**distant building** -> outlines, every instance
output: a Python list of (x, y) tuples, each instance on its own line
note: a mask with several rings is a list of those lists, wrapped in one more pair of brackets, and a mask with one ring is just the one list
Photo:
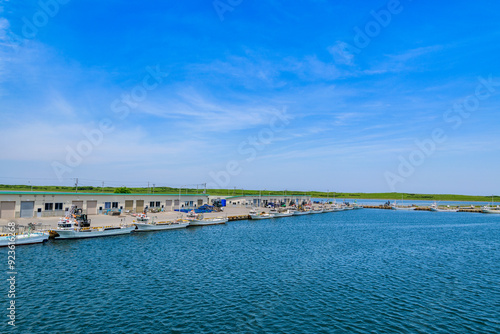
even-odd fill
[(0, 191), (0, 218), (5, 219), (43, 217), (51, 217), (64, 216), (69, 209), (73, 206), (80, 208), (89, 215), (105, 214), (113, 211), (128, 212), (142, 212), (146, 207), (149, 209), (157, 209), (165, 211), (173, 211), (179, 208), (193, 209), (209, 203), (207, 194), (162, 194), (127, 194), (105, 193), (72, 193), (50, 192), (30, 192)]
[(214, 204), (215, 202), (219, 202), (225, 199), (225, 206), (230, 207), (265, 207), (269, 205), (278, 206), (283, 204), (290, 205), (290, 203), (294, 203), (298, 206), (304, 202), (308, 203), (311, 199), (311, 196), (305, 195), (251, 195), (229, 196), (216, 196), (210, 195), (209, 200), (210, 204)]

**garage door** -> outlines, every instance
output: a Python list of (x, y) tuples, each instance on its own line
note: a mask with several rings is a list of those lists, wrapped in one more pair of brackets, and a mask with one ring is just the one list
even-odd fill
[(3, 201), (1, 202), (0, 203), (0, 218), (7, 219), (11, 219), (15, 218), (15, 201)]
[(21, 204), (20, 217), (23, 218), (31, 218), (33, 217), (34, 207), (34, 202), (32, 201), (22, 201)]
[(87, 214), (90, 215), (96, 215), (97, 213), (97, 202), (96, 200), (90, 201), (91, 200), (87, 201)]
[(125, 210), (127, 210), (131, 212), (134, 210), (134, 205), (133, 207), (134, 201), (132, 200), (125, 200)]
[(144, 211), (144, 200), (136, 200), (136, 212), (139, 213)]
[(198, 199), (197, 205), (200, 206), (204, 205), (203, 204), (203, 200), (202, 199)]
[(83, 201), (72, 201), (72, 205), (77, 207), (78, 208), (84, 209), (83, 208)]

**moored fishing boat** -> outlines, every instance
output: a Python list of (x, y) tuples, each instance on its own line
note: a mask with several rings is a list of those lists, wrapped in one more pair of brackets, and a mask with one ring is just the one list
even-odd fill
[(417, 209), (415, 208), (417, 207), (413, 207), (409, 206), (410, 207), (402, 206), (396, 206), (392, 209), (396, 210), (400, 210), (409, 211)]
[(357, 209), (363, 209), (363, 206), (359, 204), (355, 201), (352, 205), (352, 208), (356, 210)]
[(258, 220), (274, 218), (274, 215), (272, 214), (267, 213), (263, 212), (259, 213), (255, 210), (257, 209), (252, 209), (249, 213), (250, 218), (253, 220)]
[[(396, 201), (392, 204), (391, 205), (391, 209), (396, 210), (404, 210), (408, 211), (411, 210), (415, 210), (416, 207), (414, 206), (405, 206), (404, 203), (404, 195), (402, 195), (402, 198), (401, 203), (403, 204), (398, 205)], [(437, 209), (437, 206), (436, 207)]]
[(72, 207), (67, 216), (59, 220), (57, 228), (54, 232), (55, 239), (74, 239), (89, 238), (107, 236), (111, 236), (128, 234), (137, 228), (135, 225), (105, 226), (101, 227), (91, 227), (91, 220), (87, 219), (87, 215), (82, 213), (81, 209), (79, 209)]
[(289, 217), (295, 214), (294, 213), (294, 212), (289, 210), (285, 210), (287, 211), (277, 212), (274, 214), (275, 218), (285, 217)]
[(178, 229), (185, 228), (190, 225), (190, 221), (181, 219), (178, 219), (174, 221), (146, 222), (135, 222), (134, 224), (137, 228), (137, 232), (157, 231), (164, 230)]
[(342, 209), (339, 211), (353, 210), (354, 208), (347, 203), (346, 205), (346, 203), (342, 203), (340, 207)]
[(311, 214), (311, 211), (309, 210), (296, 210), (298, 211), (294, 211), (293, 214), (295, 216), (302, 215), (306, 215)]
[(22, 245), (26, 245), (42, 243), (49, 239), (49, 233), (43, 232), (24, 232), (26, 233), (12, 234), (6, 234), (0, 235), (0, 247), (6, 247), (10, 245), (16, 245), (14, 246)]
[(228, 221), (228, 217), (217, 217), (213, 218), (209, 218), (197, 219), (189, 220), (189, 226), (202, 226), (213, 225), (224, 224)]
[(204, 218), (203, 214), (199, 213), (195, 213), (192, 209), (187, 215), (187, 219), (189, 223), (189, 226), (203, 226), (212, 225), (225, 224), (228, 220), (228, 218), (226, 217)]
[(458, 212), (459, 209), (452, 209), (449, 205), (444, 209), (439, 208), (436, 202), (429, 207), (430, 211), (437, 212)]
[(397, 204), (395, 201), (392, 205), (391, 203), (391, 209), (394, 210), (403, 210), (408, 211), (415, 210), (416, 207), (412, 206), (408, 206), (398, 205)]
[(494, 214), (500, 214), (500, 207), (498, 204), (495, 209), (494, 204), (494, 197), (492, 194), (492, 198), (490, 206), (486, 205), (485, 206), (481, 208), (481, 210), (483, 213)]
[(58, 226), (55, 231), (57, 234), (54, 239), (76, 239), (97, 237), (108, 236), (114, 236), (119, 235), (130, 234), (136, 227), (135, 225), (127, 226), (121, 226), (85, 227), (81, 227), (78, 222), (72, 219), (68, 218), (63, 218), (58, 222)]
[(498, 205), (496, 208), (492, 207), (485, 206), (480, 210), (484, 213), (493, 214), (500, 214), (500, 208)]

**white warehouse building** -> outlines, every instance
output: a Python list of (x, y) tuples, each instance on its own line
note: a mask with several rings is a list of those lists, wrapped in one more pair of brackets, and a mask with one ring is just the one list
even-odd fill
[(194, 209), (208, 203), (208, 194), (129, 194), (107, 193), (77, 193), (43, 192), (0, 191), (0, 219), (64, 216), (69, 209), (74, 206), (82, 209), (84, 213), (90, 215), (105, 214), (111, 211), (130, 212), (143, 212), (144, 208), (168, 211), (173, 211), (178, 208), (185, 209)]

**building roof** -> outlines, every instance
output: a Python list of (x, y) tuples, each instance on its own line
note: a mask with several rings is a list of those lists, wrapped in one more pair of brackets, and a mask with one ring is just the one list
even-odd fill
[[(69, 192), (50, 192), (32, 191), (34, 192), (28, 191), (0, 191), (0, 195), (73, 195), (105, 196), (179, 196), (179, 194), (165, 194), (157, 193), (154, 194), (136, 193), (127, 194), (123, 193), (89, 193), (83, 192), (77, 193)], [(181, 196), (208, 196), (208, 194), (181, 194)]]
[(300, 197), (310, 197), (310, 195), (299, 194), (285, 195), (277, 194), (271, 195), (265, 194), (267, 195), (261, 194), (263, 195), (256, 194), (254, 195), (241, 195), (226, 197), (226, 199), (232, 199), (244, 197)]

